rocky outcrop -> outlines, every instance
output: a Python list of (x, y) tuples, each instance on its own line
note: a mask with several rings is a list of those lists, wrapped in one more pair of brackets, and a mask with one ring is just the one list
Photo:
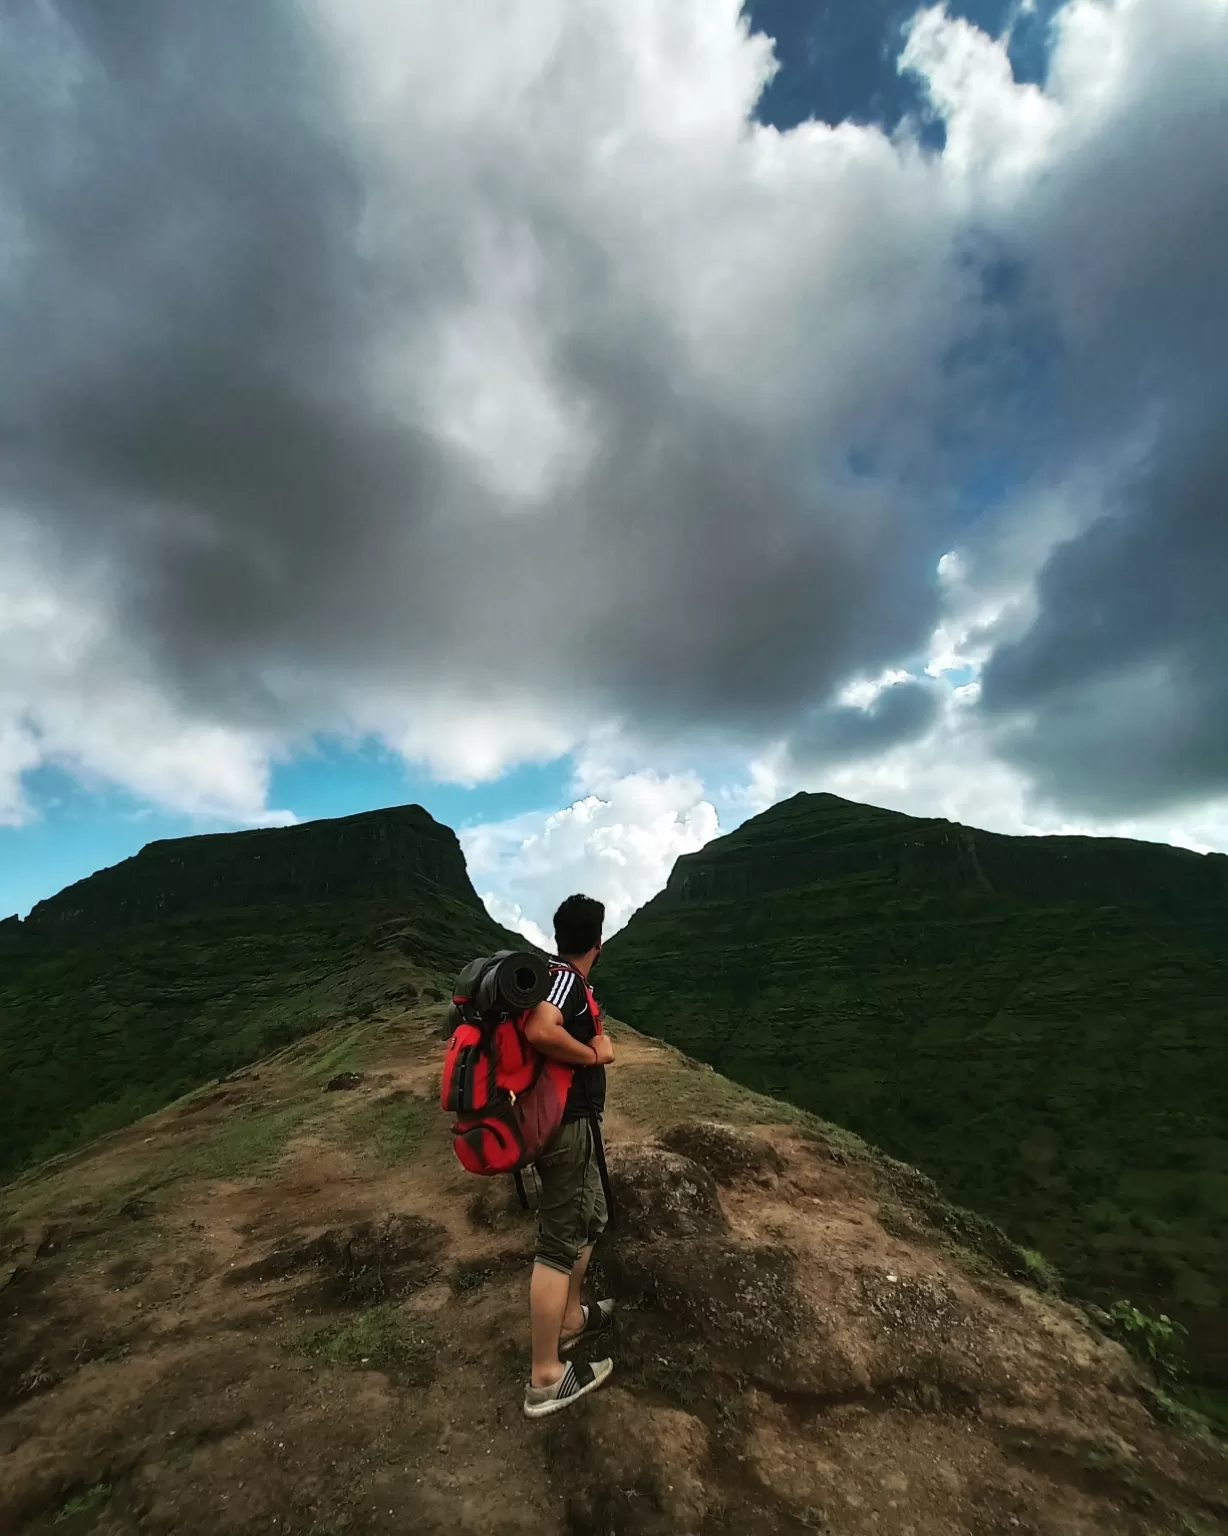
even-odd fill
[(649, 1146), (610, 1152), (609, 1171), (620, 1236), (632, 1242), (690, 1239), (724, 1234), (728, 1227), (711, 1174), (690, 1159), (660, 1148)]
[[(620, 1218), (619, 1235), (604, 1261), (618, 1294), (653, 1312), (673, 1337), (693, 1337), (723, 1368), (769, 1392), (827, 1398), (881, 1390), (904, 1380), (923, 1380), (947, 1394), (986, 1391), (989, 1381), (969, 1291), (941, 1273), (903, 1273), (875, 1264), (827, 1265), (806, 1240), (736, 1232), (726, 1217), (714, 1183), (704, 1169), (687, 1158), (648, 1146), (617, 1149), (609, 1159), (612, 1190)], [(726, 1180), (732, 1185), (750, 1177), (745, 1169)], [(778, 1171), (788, 1166), (777, 1152)]]
[(784, 1161), (777, 1149), (765, 1138), (713, 1122), (687, 1122), (670, 1128), (658, 1135), (657, 1140), (663, 1147), (693, 1161), (719, 1184), (725, 1185), (747, 1176), (764, 1183), (784, 1170)]
[[(551, 1465), (566, 1468), (568, 1530), (638, 1536), (898, 1531), (925, 1536), (998, 1532), (1066, 1536), (1224, 1529), (1228, 1521), (1224, 1454), (1209, 1442), (1179, 1445), (1148, 1408), (1156, 1399), (1144, 1373), (1077, 1308), (1011, 1280), (985, 1253), (971, 1272), (929, 1224), (937, 1191), (884, 1159), (849, 1160), (834, 1145), (758, 1135), (709, 1122), (664, 1128), (651, 1144), (613, 1148), (610, 1169), (616, 1202), (631, 1214), (599, 1259), (620, 1303), (614, 1386), (549, 1431)], [(929, 1235), (918, 1244), (901, 1242), (864, 1214), (870, 1172), (881, 1191), (897, 1193)], [(725, 1173), (719, 1191), (696, 1161), (658, 1149), (682, 1144), (706, 1151)]]

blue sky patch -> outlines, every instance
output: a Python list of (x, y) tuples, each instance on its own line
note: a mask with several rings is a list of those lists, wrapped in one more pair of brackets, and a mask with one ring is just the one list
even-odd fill
[[(917, 81), (897, 68), (908, 22), (924, 6), (895, 0), (752, 0), (743, 8), (753, 30), (773, 37), (780, 69), (759, 103), (759, 119), (783, 131), (813, 117), (834, 125), (847, 120), (880, 126), (891, 132), (909, 115), (924, 125), (923, 142), (940, 149), (945, 141), (941, 123), (933, 122)], [(1040, 83), (1045, 79), (1050, 49), (1050, 23), (1060, 0), (1038, 0), (1029, 10), (1017, 0), (954, 0), (947, 13), (967, 19), (994, 37), (1010, 28), (1009, 54), (1016, 79)]]

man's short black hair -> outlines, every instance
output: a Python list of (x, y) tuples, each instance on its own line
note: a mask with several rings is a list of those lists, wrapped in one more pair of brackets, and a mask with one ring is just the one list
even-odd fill
[(553, 917), (557, 953), (565, 958), (581, 956), (600, 944), (605, 911), (603, 902), (582, 894), (574, 894), (563, 900)]

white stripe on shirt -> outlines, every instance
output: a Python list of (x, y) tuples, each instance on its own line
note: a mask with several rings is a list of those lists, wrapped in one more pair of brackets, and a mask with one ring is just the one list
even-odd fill
[(570, 993), (574, 977), (571, 972), (562, 970), (557, 973), (546, 1000), (562, 1012)]

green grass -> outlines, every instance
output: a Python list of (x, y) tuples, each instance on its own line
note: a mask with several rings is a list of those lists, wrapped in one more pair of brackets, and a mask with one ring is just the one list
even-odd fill
[(360, 1023), (337, 1034), (318, 1054), (306, 1054), (303, 1059), (302, 1069), (304, 1076), (311, 1080), (327, 1079), (342, 1073), (359, 1070), (364, 1061), (365, 1053), (361, 1050), (370, 1027)]
[(389, 1094), (363, 1106), (334, 1124), (333, 1134), (344, 1140), (345, 1144), (366, 1154), (385, 1166), (396, 1166), (412, 1160), (422, 1145), (430, 1129), (441, 1118), (438, 1104), (415, 1094), (396, 1095)]
[(1026, 1264), (1032, 1282), (1038, 1289), (1046, 1291), (1059, 1291), (1061, 1287), (1061, 1279), (1059, 1273), (1046, 1257), (1034, 1249), (1022, 1245), (1020, 1251)]
[(1152, 1415), (1164, 1423), (1175, 1426), (1187, 1435), (1223, 1455), (1228, 1455), (1228, 1425), (1215, 1417), (1214, 1410), (1207, 1412), (1205, 1406), (1208, 1396), (1215, 1396), (1207, 1389), (1193, 1389), (1188, 1386), (1161, 1385), (1153, 1381), (1143, 1386), (1142, 1398)]
[[(734, 1125), (779, 1124), (802, 1131), (833, 1130), (838, 1136), (844, 1133), (825, 1126), (816, 1117), (786, 1102), (745, 1089), (715, 1072), (707, 1071), (679, 1056), (677, 1066), (671, 1069), (654, 1062), (642, 1065), (630, 1064), (618, 1067), (618, 1100), (620, 1110), (650, 1128), (691, 1119), (715, 1119)], [(617, 1025), (611, 1032), (617, 1046)]]
[(305, 1334), (298, 1341), (298, 1348), (308, 1356), (331, 1365), (348, 1369), (381, 1371), (401, 1386), (423, 1388), (432, 1384), (436, 1377), (441, 1347), (436, 1332), (428, 1320), (411, 1316), (391, 1305), (380, 1305), (369, 1308), (346, 1320)]
[(99, 1482), (86, 1491), (67, 1500), (56, 1513), (53, 1523), (81, 1522), (83, 1527), (86, 1522), (93, 1523), (96, 1516), (100, 1514), (110, 1500), (111, 1492), (109, 1485)]
[(288, 1104), (236, 1106), (224, 1122), (202, 1128), (182, 1143), (168, 1143), (149, 1167), (120, 1187), (119, 1194), (151, 1196), (185, 1182), (259, 1177), (275, 1168), (290, 1139), (317, 1111), (309, 1102), (292, 1102)]

